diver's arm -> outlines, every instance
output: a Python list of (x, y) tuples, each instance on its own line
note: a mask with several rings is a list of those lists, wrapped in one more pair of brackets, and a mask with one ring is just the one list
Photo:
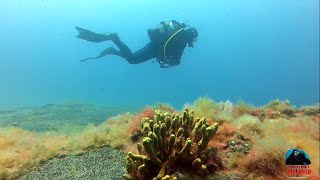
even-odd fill
[(184, 49), (183, 49), (176, 51), (175, 55), (173, 56), (171, 62), (170, 60), (170, 64), (175, 65), (179, 65), (181, 63), (181, 59)]
[(163, 62), (165, 63), (161, 64), (160, 65), (161, 68), (166, 68), (176, 66), (180, 64), (181, 63), (181, 59), (183, 52), (183, 50), (179, 50), (175, 51), (175, 54), (169, 57), (164, 61)]
[(171, 61), (170, 65), (172, 66), (176, 66), (180, 64), (182, 62), (180, 60), (182, 59), (176, 59), (172, 61)]
[(160, 64), (161, 69), (162, 68), (170, 68), (176, 66), (180, 64), (180, 60), (178, 61), (171, 61), (168, 63), (166, 63)]
[(167, 64), (160, 64), (160, 68), (170, 68), (171, 66)]
[(180, 59), (179, 61), (167, 60), (165, 61), (163, 61), (159, 62), (160, 66), (160, 68), (170, 68), (174, 66), (176, 66), (180, 64)]
[(160, 68), (171, 68), (178, 65), (178, 64), (173, 65), (175, 64), (162, 64), (161, 63)]

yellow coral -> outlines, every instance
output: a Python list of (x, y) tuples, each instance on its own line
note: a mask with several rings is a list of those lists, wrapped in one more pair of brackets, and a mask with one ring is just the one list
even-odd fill
[(142, 141), (143, 149), (139, 143), (137, 147), (140, 154), (138, 155), (129, 152), (126, 158), (128, 174), (123, 175), (127, 179), (169, 179), (174, 178), (170, 169), (183, 168), (192, 169), (192, 172), (203, 176), (217, 169), (222, 168), (222, 163), (217, 159), (216, 151), (207, 147), (209, 141), (217, 131), (218, 127), (218, 122), (211, 125), (203, 118), (199, 119), (194, 117), (194, 112), (187, 109), (183, 112), (183, 116), (179, 116), (175, 114), (171, 115), (167, 113), (161, 113), (160, 111), (156, 111), (153, 119), (145, 118), (142, 119), (141, 128), (144, 133), (144, 137)]

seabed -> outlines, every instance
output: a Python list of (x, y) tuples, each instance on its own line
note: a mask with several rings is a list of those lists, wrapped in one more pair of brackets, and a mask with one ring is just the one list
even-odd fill
[[(122, 179), (126, 178), (141, 179), (150, 179), (158, 177), (158, 179), (289, 179), (296, 178), (319, 179), (319, 104), (297, 108), (288, 101), (273, 100), (261, 107), (257, 107), (241, 102), (234, 104), (229, 101), (223, 102), (216, 102), (208, 98), (199, 98), (191, 104), (186, 104), (179, 110), (174, 109), (169, 105), (160, 103), (154, 106), (148, 106), (142, 109), (106, 107), (92, 104), (50, 104), (40, 107), (30, 107), (15, 109), (8, 111), (0, 111), (0, 179)], [(298, 148), (307, 153), (311, 161), (310, 167), (312, 174), (291, 177), (286, 173), (285, 156), (288, 149)], [(161, 129), (161, 133), (157, 134), (157, 126)], [(169, 141), (172, 134), (174, 141)], [(151, 138), (151, 145), (147, 142)], [(196, 161), (197, 157), (203, 161)], [(179, 131), (179, 127), (184, 130)]]

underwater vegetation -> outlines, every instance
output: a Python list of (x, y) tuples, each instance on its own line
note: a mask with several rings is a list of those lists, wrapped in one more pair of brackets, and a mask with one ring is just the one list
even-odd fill
[[(290, 148), (300, 148), (305, 150), (316, 161), (310, 166), (316, 179), (319, 175), (319, 164), (316, 159), (319, 159), (319, 150), (313, 147), (319, 147), (319, 105), (301, 107), (299, 110), (288, 101), (275, 100), (262, 107), (255, 107), (242, 101), (238, 102), (235, 106), (229, 101), (218, 103), (208, 98), (199, 98), (192, 104), (186, 104), (184, 108), (194, 109), (194, 117), (199, 117), (203, 116), (208, 117), (207, 122), (219, 122), (219, 127), (216, 133), (208, 143), (208, 147), (217, 149), (217, 154), (222, 160), (224, 166), (224, 170), (213, 173), (212, 178), (235, 178), (240, 177), (248, 179), (282, 179), (286, 177), (285, 157), (284, 155)], [(197, 173), (183, 174), (184, 178), (192, 176)], [(181, 175), (181, 172), (175, 174)]]
[[(78, 155), (97, 148), (108, 146), (118, 149), (122, 148), (128, 141), (128, 134), (126, 131), (128, 128), (128, 119), (133, 119), (135, 115), (127, 113), (120, 116), (116, 116), (109, 120), (97, 126), (90, 124), (85, 127), (81, 128), (75, 126), (72, 130), (71, 126), (66, 130), (46, 132), (38, 132), (26, 130), (20, 128), (14, 127), (0, 128), (0, 179), (14, 179), (33, 169), (51, 159), (56, 158), (62, 158), (68, 155)], [(61, 129), (64, 128), (62, 123)]]
[[(165, 104), (159, 104), (155, 106), (149, 106), (137, 113), (125, 113), (109, 118), (99, 125), (91, 124), (81, 128), (77, 127), (70, 127), (66, 130), (52, 131), (34, 131), (12, 126), (0, 126), (0, 179), (17, 179), (27, 172), (35, 169), (40, 165), (45, 163), (51, 159), (62, 158), (87, 152), (106, 146), (122, 151), (128, 155), (127, 160), (132, 161), (129, 163), (128, 174), (132, 177), (156, 177), (159, 175), (164, 177), (190, 179), (203, 176), (207, 179), (230, 179), (234, 178), (255, 179), (286, 179), (285, 153), (290, 149), (298, 148), (307, 152), (312, 162), (310, 166), (312, 173), (311, 179), (319, 179), (319, 118), (320, 114), (319, 104), (297, 108), (288, 101), (274, 100), (261, 107), (255, 107), (242, 101), (234, 104), (229, 101), (219, 102), (204, 97), (197, 99), (194, 103), (186, 104), (183, 108), (189, 111), (179, 111)], [(193, 132), (200, 120), (204, 126), (197, 134)], [(162, 138), (162, 146), (155, 147), (154, 140)], [(211, 149), (209, 155), (202, 156), (205, 149)], [(178, 119), (177, 127), (172, 129), (173, 123)], [(199, 148), (199, 143), (204, 138), (204, 142)], [(148, 169), (154, 169), (151, 174)], [(179, 131), (180, 126), (184, 129)], [(60, 129), (64, 128), (62, 123)]]

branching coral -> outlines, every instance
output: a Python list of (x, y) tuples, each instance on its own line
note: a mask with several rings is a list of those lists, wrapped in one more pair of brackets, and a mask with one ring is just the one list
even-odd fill
[(156, 111), (153, 119), (145, 118), (142, 121), (141, 126), (143, 135), (142, 144), (138, 143), (137, 148), (140, 154), (134, 154), (129, 151), (126, 158), (128, 174), (123, 175), (127, 179), (176, 179), (173, 173), (180, 172), (187, 172), (201, 176), (204, 176), (215, 171), (223, 168), (221, 161), (218, 157), (215, 149), (208, 147), (208, 142), (215, 134), (218, 128), (218, 123), (210, 124), (203, 118), (202, 119), (194, 117), (194, 112), (186, 109), (181, 117), (175, 114), (171, 115), (167, 113), (164, 114), (159, 111)]

